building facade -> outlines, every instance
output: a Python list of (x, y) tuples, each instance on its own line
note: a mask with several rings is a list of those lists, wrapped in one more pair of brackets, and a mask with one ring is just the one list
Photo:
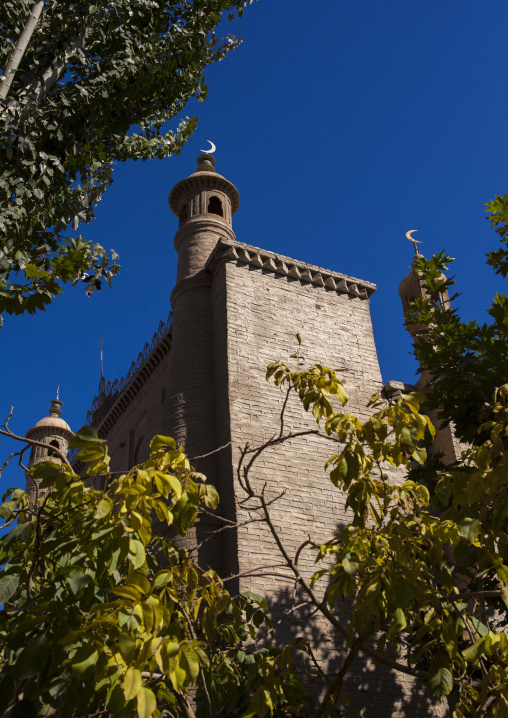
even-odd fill
[[(361, 419), (368, 418), (368, 398), (377, 391), (395, 399), (406, 386), (398, 381), (383, 385), (374, 341), (369, 301), (376, 288), (373, 283), (317, 267), (236, 240), (232, 219), (240, 204), (239, 193), (232, 183), (214, 170), (215, 158), (200, 154), (196, 171), (172, 188), (168, 203), (179, 223), (174, 239), (179, 261), (169, 320), (161, 325), (124, 380), (102, 386), (88, 419), (109, 443), (112, 471), (125, 470), (148, 457), (150, 439), (156, 434), (171, 435), (183, 446), (193, 465), (217, 487), (221, 499), (219, 514), (237, 527), (214, 534), (219, 522), (212, 518), (200, 522), (183, 543), (189, 547), (206, 539), (197, 557), (202, 568), (216, 568), (232, 592), (250, 590), (268, 596), (276, 621), (292, 603), (294, 583), (284, 578), (281, 556), (265, 523), (248, 521), (255, 517), (237, 474), (244, 446), (257, 447), (280, 433), (284, 394), (265, 379), (267, 364), (293, 355), (300, 335), (305, 367), (316, 362), (337, 370), (350, 396), (348, 410)], [(267, 497), (283, 496), (271, 505), (271, 516), (285, 546), (292, 556), (308, 537), (317, 544), (328, 539), (347, 519), (345, 499), (330, 482), (323, 465), (333, 449), (328, 440), (309, 434), (276, 445), (263, 452), (251, 471), (251, 479), (258, 487), (266, 485)], [(352, 672), (345, 687), (352, 695), (352, 716), (362, 708), (367, 716), (430, 715), (427, 699), (415, 690), (410, 678), (364, 666)], [(306, 622), (296, 614), (293, 622), (281, 623), (281, 640), (307, 637), (333, 670), (345, 647), (318, 622)], [(285, 430), (297, 432), (316, 427), (313, 418), (305, 413), (296, 397), (290, 397), (285, 413)], [(412, 270), (399, 289), (404, 303), (421, 289), (418, 275)], [(303, 550), (298, 564), (305, 577), (315, 572), (314, 552)]]

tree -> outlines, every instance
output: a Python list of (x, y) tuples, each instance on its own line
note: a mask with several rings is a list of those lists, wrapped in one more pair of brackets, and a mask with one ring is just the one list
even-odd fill
[(113, 166), (117, 161), (163, 158), (179, 152), (196, 127), (196, 117), (183, 119), (175, 131), (167, 130), (167, 122), (180, 114), (191, 96), (203, 101), (208, 93), (203, 74), (206, 67), (237, 47), (240, 41), (233, 37), (220, 38), (215, 34), (223, 11), (228, 10), (230, 19), (252, 0), (116, 0), (95, 4), (92, 0), (62, 1), (5, 0), (0, 7), (0, 66), (5, 69), (0, 78), (0, 208), (0, 313), (17, 314), (45, 309), (66, 282), (86, 281), (88, 294), (118, 272), (117, 256), (75, 234), (80, 224), (93, 220), (95, 207), (112, 181)]
[[(21, 489), (8, 490), (0, 514), (11, 531), (1, 539), (0, 601), (5, 604), (0, 616), (0, 711), (10, 710), (11, 718), (38, 716), (114, 716), (118, 718), (160, 716), (212, 716), (218, 707), (229, 715), (255, 716), (259, 705), (291, 705), (296, 715), (307, 700), (302, 685), (291, 672), (291, 646), (282, 650), (258, 647), (253, 639), (271, 629), (265, 600), (254, 594), (231, 596), (214, 570), (202, 571), (189, 554), (168, 538), (151, 533), (154, 514), (164, 527), (172, 526), (175, 535), (184, 536), (200, 512), (217, 507), (217, 491), (190, 468), (189, 460), (171, 438), (156, 435), (151, 442), (151, 459), (123, 475), (110, 475), (108, 449), (92, 428), (86, 426), (73, 438), (72, 447), (79, 448), (78, 459), (88, 464), (87, 475), (101, 478), (107, 488), (101, 491), (85, 483), (67, 463), (39, 462), (29, 472), (37, 490), (34, 504)], [(193, 686), (198, 692), (196, 714), (188, 694)]]

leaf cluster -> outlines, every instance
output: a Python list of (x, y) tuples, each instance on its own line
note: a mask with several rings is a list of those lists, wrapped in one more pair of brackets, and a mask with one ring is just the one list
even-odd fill
[(85, 481), (68, 466), (43, 461), (32, 466), (29, 476), (35, 482), (37, 498), (33, 504), (21, 489), (11, 489), (4, 495), (0, 515), (11, 529), (0, 541), (0, 601), (5, 605), (0, 613), (0, 712), (11, 709), (11, 716), (86, 716), (97, 713), (121, 718), (195, 715), (188, 692), (198, 690), (197, 716), (210, 715), (208, 709), (230, 710), (229, 715), (264, 715), (278, 704), (302, 701), (303, 690), (290, 671), (291, 648), (282, 651), (255, 648), (259, 628), (271, 629), (265, 600), (256, 595), (231, 596), (214, 570), (204, 570), (168, 536), (185, 535), (197, 520), (199, 507), (214, 510), (218, 503), (217, 491), (192, 469), (185, 454), (170, 437), (156, 436), (152, 441), (150, 459), (126, 473), (110, 475), (107, 447), (91, 427), (82, 427), (70, 444), (80, 450), (76, 458), (87, 466)]
[[(113, 166), (118, 161), (163, 158), (179, 152), (196, 127), (196, 117), (183, 119), (175, 130), (167, 130), (167, 123), (179, 115), (192, 96), (203, 102), (208, 91), (204, 81), (204, 69), (211, 63), (222, 59), (241, 42), (233, 37), (220, 38), (215, 32), (224, 11), (240, 15), (250, 0), (182, 0), (116, 0), (98, 5), (91, 0), (74, 2), (55, 0), (46, 3), (5, 100), (0, 100), (0, 313), (18, 314), (43, 309), (68, 281), (85, 280), (88, 294), (113, 278), (119, 268), (116, 255), (73, 234), (81, 224), (93, 220), (95, 207), (112, 181)], [(5, 0), (0, 6), (0, 67), (5, 68), (14, 50), (30, 13), (32, 2)]]
[[(501, 386), (492, 397), (491, 419), (476, 428), (482, 442), (471, 447), (459, 466), (421, 471), (427, 461), (426, 447), (435, 434), (430, 418), (419, 410), (424, 394), (406, 394), (392, 406), (375, 394), (369, 403), (374, 413), (364, 422), (341, 408), (334, 408), (329, 398), (335, 396), (344, 404), (345, 390), (334, 372), (316, 364), (307, 370), (292, 371), (287, 364), (280, 362), (269, 365), (267, 377), (297, 393), (306, 411), (311, 409), (325, 435), (337, 441), (340, 449), (327, 460), (331, 482), (344, 494), (352, 517), (330, 540), (317, 547), (317, 561), (326, 565), (314, 573), (309, 586), (322, 581), (328, 608), (342, 611), (344, 629), (351, 649), (375, 641), (378, 660), (400, 661), (404, 670), (424, 679), (433, 697), (439, 699), (455, 691), (458, 697), (454, 716), (474, 716), (488, 704), (491, 716), (503, 716), (508, 706), (508, 635), (504, 630), (508, 600), (508, 463), (508, 385)], [(337, 697), (344, 702), (348, 697), (338, 692), (331, 695), (330, 710)]]

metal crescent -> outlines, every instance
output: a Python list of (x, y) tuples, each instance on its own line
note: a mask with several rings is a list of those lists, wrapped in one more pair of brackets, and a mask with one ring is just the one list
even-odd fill
[(199, 151), (207, 154), (213, 154), (216, 150), (216, 145), (212, 142), (209, 140), (207, 140), (211, 146), (211, 148), (207, 150), (202, 150), (202, 149)]
[(417, 230), (413, 229), (406, 232), (406, 237), (411, 241), (416, 241), (411, 236), (412, 233), (419, 230)]

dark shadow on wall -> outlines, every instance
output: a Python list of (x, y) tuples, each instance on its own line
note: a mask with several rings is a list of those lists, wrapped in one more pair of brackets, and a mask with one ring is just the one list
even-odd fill
[[(345, 678), (342, 687), (348, 694), (351, 700), (350, 707), (340, 707), (347, 718), (362, 716), (366, 718), (414, 718), (452, 716), (446, 701), (435, 702), (422, 681), (383, 666), (376, 667), (373, 659), (361, 652), (356, 658)], [(339, 671), (348, 652), (346, 640), (318, 613), (313, 613), (308, 607), (292, 612), (293, 607), (305, 601), (306, 596), (299, 587), (294, 597), (292, 588), (285, 587), (270, 596), (268, 601), (273, 622), (276, 629), (273, 643), (278, 646), (307, 640), (325, 675), (320, 675), (311, 657), (302, 650), (295, 651), (296, 666), (306, 675), (305, 682), (309, 691), (318, 702), (326, 689), (327, 679), (332, 682)], [(336, 615), (347, 625), (348, 604), (344, 601)]]

